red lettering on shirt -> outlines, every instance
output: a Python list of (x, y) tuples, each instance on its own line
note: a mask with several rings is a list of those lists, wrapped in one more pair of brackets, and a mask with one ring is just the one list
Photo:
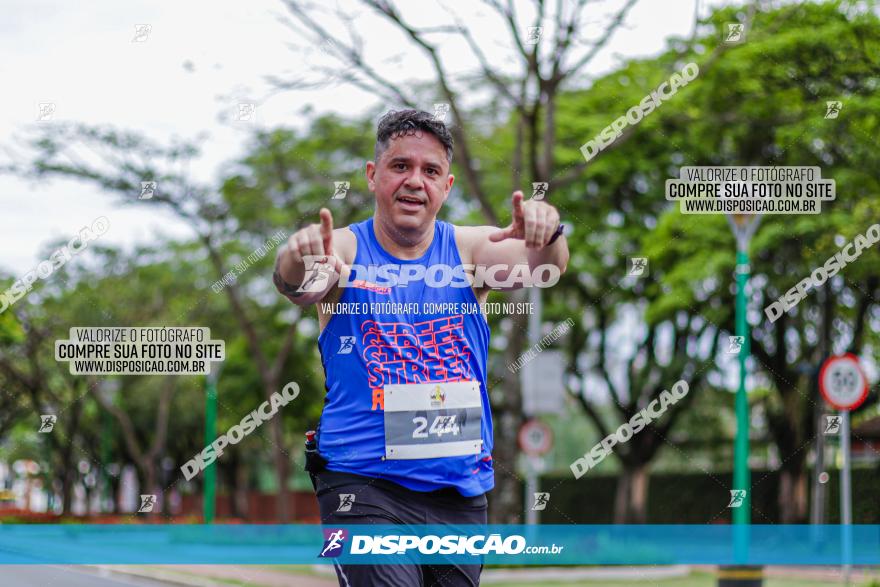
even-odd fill
[(372, 410), (384, 410), (383, 387), (389, 384), (409, 384), (471, 380), (475, 378), (470, 366), (471, 351), (464, 334), (464, 316), (456, 315), (417, 323), (364, 321), (362, 325), (363, 357), (367, 365), (368, 377), (372, 398)]

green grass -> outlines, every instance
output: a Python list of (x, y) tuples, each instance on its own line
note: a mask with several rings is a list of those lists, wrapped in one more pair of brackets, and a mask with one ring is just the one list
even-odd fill
[[(645, 587), (649, 586), (668, 587), (713, 587), (717, 585), (716, 574), (696, 572), (686, 577), (675, 577), (666, 579), (637, 581), (633, 580), (611, 580), (607, 579), (579, 580), (567, 582), (551, 581), (529, 582), (504, 582), (505, 587), (539, 587), (552, 586), (583, 587), (595, 587), (599, 585), (611, 587)], [(834, 585), (843, 585), (840, 583), (816, 580), (789, 579), (775, 578), (765, 578), (763, 583), (764, 587), (814, 587)], [(868, 587), (872, 583), (870, 581), (862, 583), (855, 582), (851, 583), (854, 587)], [(486, 583), (487, 586), (495, 583)]]
[[(718, 579), (714, 573), (694, 572), (687, 576), (653, 580), (649, 579), (641, 580), (616, 580), (604, 578), (574, 580), (570, 581), (555, 581), (545, 580), (529, 582), (508, 581), (493, 583), (483, 582), (486, 586), (497, 585), (507, 587), (535, 587), (556, 586), (579, 587), (646, 587), (650, 586), (665, 587), (715, 587)], [(815, 587), (835, 585), (842, 585), (842, 582), (834, 582), (819, 580), (773, 578), (764, 578), (763, 587)], [(309, 567), (294, 565), (272, 565), (264, 568), (295, 574), (327, 576), (316, 573)], [(880, 576), (873, 581), (854, 582), (850, 584), (854, 587), (880, 587)]]

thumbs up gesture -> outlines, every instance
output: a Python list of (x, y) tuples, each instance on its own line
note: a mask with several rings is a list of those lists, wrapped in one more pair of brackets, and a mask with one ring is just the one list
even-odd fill
[(554, 207), (542, 201), (531, 200), (525, 201), (522, 191), (514, 191), (511, 201), (513, 212), (513, 219), (510, 225), (488, 236), (491, 242), (498, 242), (508, 239), (525, 240), (525, 246), (530, 249), (539, 249), (545, 246), (556, 230), (560, 221), (559, 213)]

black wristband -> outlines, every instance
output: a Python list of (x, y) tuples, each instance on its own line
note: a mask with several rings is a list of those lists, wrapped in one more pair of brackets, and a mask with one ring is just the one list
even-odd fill
[(564, 224), (560, 223), (550, 239), (546, 244), (545, 247), (552, 244), (563, 234), (565, 226)]
[(306, 291), (300, 291), (302, 286), (293, 285), (287, 282), (281, 277), (280, 273), (276, 270), (273, 274), (273, 281), (279, 291), (285, 295), (292, 298), (302, 296)]

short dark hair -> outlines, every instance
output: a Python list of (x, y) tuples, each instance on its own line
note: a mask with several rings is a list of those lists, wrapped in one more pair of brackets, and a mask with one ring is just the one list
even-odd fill
[(414, 135), (420, 131), (431, 133), (438, 139), (445, 148), (448, 162), (451, 163), (453, 155), (453, 139), (446, 125), (442, 120), (438, 120), (428, 112), (412, 109), (396, 111), (390, 111), (380, 118), (378, 125), (374, 156), (377, 163), (383, 152), (388, 148), (390, 139), (406, 135)]

